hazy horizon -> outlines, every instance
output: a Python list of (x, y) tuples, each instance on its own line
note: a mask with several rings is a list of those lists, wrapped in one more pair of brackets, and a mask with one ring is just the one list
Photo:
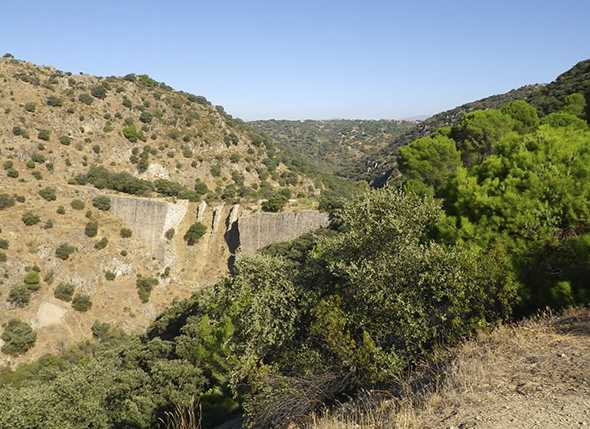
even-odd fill
[(231, 114), (245, 120), (274, 119), (400, 119), (428, 116), (461, 104), (529, 84), (549, 82), (579, 61), (590, 57), (590, 50), (584, 40), (590, 40), (590, 5), (572, 1), (562, 2), (558, 10), (553, 3), (496, 1), (492, 6), (457, 1), (450, 5), (427, 0), (411, 5), (383, 1), (322, 3), (303, 1), (296, 4), (277, 4), (273, 2), (225, 2), (221, 5), (177, 1), (164, 5), (148, 1), (117, 2), (110, 0), (95, 5), (69, 1), (53, 2), (51, 8), (38, 1), (4, 5), (3, 25), (0, 29), (3, 51), (12, 53), (18, 58), (68, 71), (102, 75), (124, 75), (128, 73), (145, 73), (178, 89), (205, 96)]

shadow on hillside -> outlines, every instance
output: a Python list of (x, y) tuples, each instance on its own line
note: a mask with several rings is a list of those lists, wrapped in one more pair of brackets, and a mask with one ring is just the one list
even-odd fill
[(553, 326), (558, 332), (573, 335), (586, 336), (590, 336), (590, 307), (576, 312), (573, 315), (560, 318), (554, 322)]
[(240, 245), (240, 239), (238, 226), (238, 222), (234, 222), (230, 225), (226, 225), (226, 231), (224, 234), (224, 238), (229, 250), (230, 254), (227, 262), (230, 273), (234, 274), (235, 269), (236, 253)]

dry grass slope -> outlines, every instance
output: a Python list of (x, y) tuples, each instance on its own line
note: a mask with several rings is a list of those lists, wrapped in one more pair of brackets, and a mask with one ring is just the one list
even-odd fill
[(354, 407), (346, 407), (336, 413), (317, 418), (311, 426), (315, 429), (384, 428), (414, 429), (419, 428), (485, 428), (490, 429), (523, 428), (569, 428), (590, 427), (590, 309), (572, 310), (561, 316), (546, 315), (512, 326), (500, 326), (491, 333), (469, 341), (453, 352), (451, 360), (442, 355), (439, 364), (420, 369), (401, 386), (398, 394), (372, 394), (356, 403)]

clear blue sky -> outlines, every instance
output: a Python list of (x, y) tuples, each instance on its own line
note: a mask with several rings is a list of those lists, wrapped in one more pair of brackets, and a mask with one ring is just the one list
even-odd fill
[(590, 0), (511, 0), (349, 1), (345, 0), (249, 1), (55, 0), (3, 1), (0, 13), (0, 50), (11, 52), (19, 58), (69, 71), (105, 75), (123, 75), (131, 72), (146, 73), (177, 88), (205, 96), (234, 115), (245, 119), (284, 118), (399, 118), (432, 113), (528, 83), (549, 81), (578, 61), (590, 57)]

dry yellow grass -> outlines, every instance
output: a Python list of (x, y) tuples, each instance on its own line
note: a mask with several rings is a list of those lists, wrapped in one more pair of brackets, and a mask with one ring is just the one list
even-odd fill
[(563, 428), (590, 427), (590, 309), (570, 310), (560, 317), (549, 314), (511, 326), (504, 325), (465, 343), (454, 352), (447, 365), (441, 364), (420, 369), (405, 381), (398, 394), (372, 401), (362, 400), (351, 413), (345, 409), (314, 419), (311, 425), (314, 429), (387, 428), (413, 429), (420, 428)]

